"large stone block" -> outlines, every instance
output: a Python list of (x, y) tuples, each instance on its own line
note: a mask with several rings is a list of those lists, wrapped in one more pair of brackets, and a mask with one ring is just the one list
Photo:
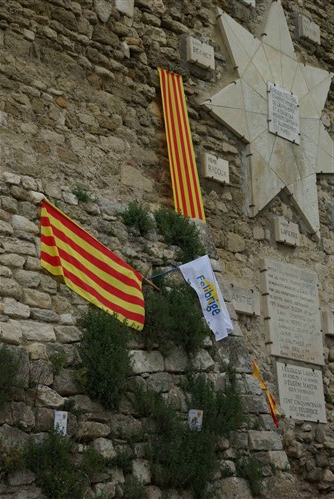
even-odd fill
[(162, 356), (159, 351), (154, 351), (148, 352), (140, 350), (130, 350), (131, 363), (131, 367), (134, 374), (148, 373), (162, 371), (164, 370), (164, 361)]
[(24, 289), (23, 292), (23, 299), (24, 303), (32, 307), (47, 309), (51, 308), (51, 297), (46, 293), (33, 289)]
[(52, 342), (56, 341), (56, 336), (54, 332), (54, 328), (50, 325), (32, 321), (21, 321), (20, 324), (23, 338), (28, 341), (36, 341), (41, 343), (46, 342)]
[(11, 298), (4, 298), (4, 314), (14, 319), (27, 319), (30, 315), (30, 310), (29, 306), (23, 304)]
[(77, 438), (83, 441), (87, 441), (102, 437), (107, 437), (110, 433), (110, 427), (105, 424), (93, 421), (80, 422)]
[(267, 451), (282, 450), (282, 443), (280, 434), (274, 431), (266, 431), (248, 430), (249, 442), (249, 449), (258, 451), (263, 450)]
[(11, 320), (7, 322), (0, 322), (0, 340), (4, 343), (14, 345), (20, 345), (22, 341), (22, 330), (19, 321)]
[(0, 282), (0, 296), (6, 297), (10, 297), (15, 299), (18, 300), (20, 299), (22, 294), (22, 290), (20, 286), (17, 282), (12, 279), (4, 277), (1, 277)]

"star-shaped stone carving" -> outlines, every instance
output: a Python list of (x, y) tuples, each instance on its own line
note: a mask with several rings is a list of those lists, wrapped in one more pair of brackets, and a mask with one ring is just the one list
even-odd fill
[[(227, 86), (202, 104), (219, 120), (249, 144), (247, 183), (249, 187), (249, 214), (252, 218), (271, 201), (282, 189), (286, 189), (311, 231), (320, 237), (320, 229), (316, 180), (316, 173), (334, 173), (334, 164), (333, 141), (325, 129), (321, 120), (321, 116), (331, 82), (332, 75), (328, 71), (298, 63), (283, 9), (279, 1), (273, 1), (270, 7), (264, 30), (260, 41), (219, 8), (217, 17), (225, 41), (239, 76), (237, 80)], [(294, 100), (295, 108), (287, 119), (283, 117), (290, 94)], [(288, 130), (288, 138), (278, 125), (270, 122), (278, 109), (279, 119)], [(284, 97), (269, 105), (270, 97), (275, 99), (273, 89)], [(294, 122), (289, 133), (291, 115)]]

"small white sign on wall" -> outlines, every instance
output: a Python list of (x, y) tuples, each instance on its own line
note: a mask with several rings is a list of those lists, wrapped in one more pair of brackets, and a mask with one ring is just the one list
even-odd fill
[(54, 416), (54, 430), (62, 435), (66, 435), (67, 433), (67, 424), (68, 412), (64, 411), (55, 411)]
[(292, 246), (298, 246), (300, 237), (299, 229), (298, 225), (291, 222), (282, 217), (277, 217), (274, 221), (275, 236), (275, 240), (284, 244)]
[(199, 66), (204, 68), (215, 69), (214, 48), (208, 44), (188, 35), (187, 40), (187, 61), (195, 64)]
[(205, 178), (209, 178), (223, 184), (230, 184), (229, 177), (229, 165), (228, 161), (208, 153), (204, 153), (202, 162), (203, 166), (203, 175)]

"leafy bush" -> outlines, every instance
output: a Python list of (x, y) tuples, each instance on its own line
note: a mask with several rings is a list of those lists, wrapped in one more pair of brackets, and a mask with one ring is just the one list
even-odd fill
[(117, 409), (122, 396), (125, 392), (125, 382), (127, 377), (130, 372), (130, 360), (127, 348), (127, 342), (129, 333), (127, 325), (123, 324), (115, 317), (92, 306), (79, 322), (79, 326), (83, 331), (79, 352), (81, 357), (81, 366), (78, 374), (81, 382), (89, 395), (93, 398), (99, 400), (105, 408), (113, 408)]
[(155, 218), (157, 223), (157, 227), (164, 237), (166, 242), (169, 244), (175, 245), (179, 247), (180, 251), (177, 257), (179, 259), (184, 263), (188, 262), (200, 256), (205, 254), (205, 250), (199, 239), (199, 233), (197, 227), (187, 218), (173, 211), (166, 211), (161, 209), (155, 213)]
[(19, 379), (20, 361), (20, 356), (14, 353), (8, 346), (2, 345), (0, 348), (0, 408), (10, 399), (17, 388), (21, 386), (21, 380)]
[(7, 478), (10, 473), (19, 471), (24, 468), (25, 463), (24, 454), (23, 450), (19, 446), (14, 447), (10, 446), (1, 439), (0, 440), (0, 480), (7, 480)]
[(197, 296), (191, 287), (187, 283), (173, 288), (161, 288), (161, 293), (148, 293), (145, 300), (146, 316), (145, 325), (143, 331), (144, 339), (148, 348), (152, 347), (153, 344), (158, 342), (162, 351), (166, 352), (175, 345), (183, 347), (187, 353), (192, 353), (198, 350), (201, 346), (205, 337), (210, 333), (206, 322), (202, 320), (202, 313), (198, 305), (198, 300)]
[(91, 196), (90, 192), (83, 188), (79, 186), (77, 186), (72, 189), (72, 193), (76, 196), (78, 200), (84, 202), (88, 202), (92, 200), (92, 196)]
[(128, 227), (132, 227), (137, 229), (142, 236), (148, 233), (153, 227), (153, 222), (148, 211), (147, 211), (139, 204), (135, 202), (130, 202), (126, 211), (119, 213), (122, 219), (124, 224)]
[(237, 476), (246, 479), (249, 483), (252, 493), (256, 496), (260, 494), (262, 490), (263, 486), (263, 481), (264, 477), (263, 470), (263, 465), (255, 457), (251, 455), (246, 457), (238, 458), (236, 462), (236, 466)]
[(130, 499), (146, 499), (147, 497), (147, 493), (144, 486), (140, 480), (133, 476), (131, 476), (127, 478), (125, 482), (124, 489), (125, 498)]
[(26, 463), (28, 468), (36, 474), (36, 483), (42, 490), (49, 499), (62, 499), (66, 498), (77, 499), (82, 499), (87, 485), (84, 474), (73, 465), (72, 455), (73, 449), (73, 442), (69, 439), (55, 432), (49, 434), (42, 442), (37, 443), (30, 440), (27, 446), (26, 453)]
[(66, 352), (62, 349), (63, 350), (55, 351), (49, 355), (49, 359), (52, 365), (54, 375), (58, 375), (59, 374), (61, 369), (65, 366), (67, 361), (67, 357)]

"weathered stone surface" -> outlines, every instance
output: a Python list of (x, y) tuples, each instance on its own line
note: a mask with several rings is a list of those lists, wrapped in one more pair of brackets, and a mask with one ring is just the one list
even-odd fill
[(94, 440), (93, 445), (94, 447), (97, 451), (103, 457), (107, 459), (113, 459), (116, 455), (117, 454), (114, 448), (112, 441), (108, 439), (104, 438), (101, 437)]
[(282, 442), (279, 433), (272, 431), (266, 431), (248, 430), (249, 442), (249, 449), (254, 450), (260, 451), (261, 450), (273, 451), (278, 450), (282, 450)]
[(150, 375), (147, 381), (147, 387), (157, 392), (168, 392), (173, 384), (173, 379), (171, 375), (167, 373), (163, 372), (157, 372), (159, 373), (154, 373)]
[(50, 325), (32, 321), (21, 321), (20, 324), (23, 338), (28, 341), (47, 342), (52, 342), (56, 341), (56, 337), (54, 332), (54, 328)]
[(141, 459), (136, 459), (134, 460), (133, 461), (132, 468), (133, 474), (137, 479), (145, 485), (149, 484), (151, 481), (151, 475), (150, 470), (149, 463), (147, 460)]
[(17, 282), (12, 279), (1, 277), (0, 282), (0, 295), (6, 297), (10, 297), (19, 300), (22, 294), (22, 292), (21, 288)]
[(45, 344), (41, 343), (32, 343), (28, 345), (27, 345), (26, 349), (29, 354), (29, 358), (33, 361), (41, 359), (44, 360), (48, 360), (47, 352)]
[(0, 234), (9, 235), (11, 235), (13, 232), (13, 228), (11, 224), (4, 221), (0, 220)]
[(60, 375), (55, 376), (54, 380), (53, 387), (59, 394), (63, 396), (67, 396), (77, 394), (82, 390), (78, 385), (75, 378), (75, 371), (68, 369), (62, 369), (59, 374)]
[(29, 306), (23, 304), (11, 298), (4, 298), (4, 313), (10, 317), (14, 319), (27, 319), (30, 315), (30, 310)]
[(39, 286), (40, 282), (40, 274), (36, 272), (21, 269), (14, 272), (14, 276), (15, 278), (22, 287), (31, 288), (36, 288)]
[(12, 320), (8, 320), (10, 321), (6, 323), (0, 321), (0, 337), (2, 342), (7, 344), (16, 345), (20, 345), (22, 341), (22, 330), (20, 324), (20, 322)]
[(193, 360), (193, 364), (195, 368), (201, 371), (209, 371), (213, 369), (215, 364), (214, 360), (212, 358), (207, 351), (202, 349), (195, 356)]
[(156, 372), (164, 370), (164, 361), (162, 355), (157, 351), (153, 351), (149, 352), (138, 350), (131, 350), (130, 353), (131, 363), (131, 367), (134, 374), (149, 373)]
[(230, 477), (222, 480), (221, 485), (221, 493), (220, 498), (223, 499), (239, 498), (246, 499), (252, 499), (253, 495), (252, 494), (247, 481), (241, 478), (234, 477)]
[(47, 309), (51, 308), (51, 297), (46, 293), (33, 289), (23, 289), (23, 299), (24, 303), (32, 307), (43, 308)]
[(12, 217), (12, 225), (14, 230), (22, 231), (35, 234), (36, 236), (39, 232), (39, 229), (37, 225), (27, 218), (22, 216), (13, 214)]
[(107, 437), (110, 433), (110, 428), (108, 425), (93, 421), (87, 421), (79, 424), (79, 428), (77, 438), (83, 441), (91, 440), (102, 437)]
[(122, 438), (126, 435), (132, 436), (136, 436), (142, 429), (142, 425), (141, 421), (131, 416), (120, 414), (113, 414), (110, 420), (111, 435), (117, 438)]
[(60, 343), (72, 343), (80, 341), (81, 336), (82, 334), (80, 330), (76, 327), (74, 326), (57, 326), (55, 328), (54, 327), (57, 339)]
[(180, 348), (175, 348), (165, 359), (165, 369), (169, 372), (183, 372), (185, 369), (187, 365), (188, 361), (188, 359), (184, 351)]
[(50, 387), (46, 386), (41, 386), (37, 388), (36, 396), (37, 402), (37, 403), (42, 406), (55, 409), (59, 409), (63, 406), (65, 399), (59, 395), (53, 390)]
[(59, 322), (59, 315), (55, 312), (52, 310), (37, 308), (30, 308), (30, 316), (32, 320), (33, 320), (50, 323), (55, 323)]
[(35, 424), (35, 419), (33, 411), (31, 407), (22, 402), (13, 402), (11, 406), (12, 416), (14, 425), (19, 426), (23, 430), (28, 432), (34, 428)]

